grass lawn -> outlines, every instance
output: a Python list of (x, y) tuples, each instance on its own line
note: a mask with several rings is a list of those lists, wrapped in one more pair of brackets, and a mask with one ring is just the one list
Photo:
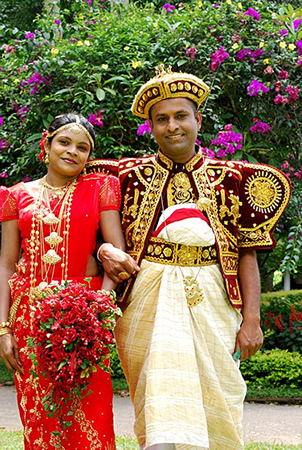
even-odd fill
[[(10, 431), (0, 430), (0, 450), (23, 450), (23, 439), (22, 432), (16, 432)], [(296, 446), (290, 445), (276, 445), (264, 443), (250, 443), (245, 445), (245, 450), (282, 450), (301, 449), (300, 445)], [(116, 444), (117, 450), (138, 450), (139, 447), (135, 439), (127, 439), (117, 435), (116, 440)]]

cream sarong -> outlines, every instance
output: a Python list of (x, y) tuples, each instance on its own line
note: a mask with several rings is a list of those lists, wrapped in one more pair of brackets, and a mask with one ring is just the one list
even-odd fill
[[(243, 448), (242, 427), (243, 401), (247, 390), (239, 370), (239, 364), (233, 360), (235, 340), (242, 318), (240, 313), (231, 306), (227, 297), (219, 265), (196, 267), (182, 267), (151, 262), (143, 259), (141, 268), (131, 294), (130, 303), (116, 325), (115, 332), (117, 347), (126, 378), (129, 384), (130, 394), (135, 410), (135, 422), (134, 429), (140, 445), (148, 447), (160, 443), (175, 443), (176, 450), (213, 449), (234, 450)], [(168, 235), (170, 241), (194, 245), (205, 245), (204, 236), (208, 239), (208, 245), (212, 244), (211, 231), (207, 234), (207, 229), (200, 238), (200, 223), (194, 219), (187, 219), (168, 226)], [(205, 298), (198, 305), (188, 308), (183, 281), (187, 276), (195, 278)], [(160, 237), (165, 238), (165, 228)]]

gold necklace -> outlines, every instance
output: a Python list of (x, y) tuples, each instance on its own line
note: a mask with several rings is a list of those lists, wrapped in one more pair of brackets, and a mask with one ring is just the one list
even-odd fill
[[(202, 266), (200, 266), (195, 276), (191, 275), (185, 276), (182, 270), (182, 266), (178, 266), (182, 275), (184, 285), (184, 289), (188, 307), (190, 308), (200, 303), (204, 300), (204, 294), (197, 281), (197, 278), (201, 270)], [(165, 214), (164, 219), (166, 234), (167, 232), (168, 240), (171, 242), (168, 231)], [(162, 213), (164, 214), (165, 209), (161, 192), (161, 199)]]
[(66, 190), (69, 184), (70, 186), (70, 181), (66, 182), (64, 185), (57, 187), (52, 186), (48, 183), (46, 179), (47, 175), (45, 175), (41, 180), (41, 184), (46, 187), (46, 188), (51, 190), (54, 191)]
[[(41, 296), (41, 292), (49, 283), (53, 278), (56, 264), (61, 263), (61, 280), (67, 280), (68, 276), (68, 253), (70, 221), (71, 208), (74, 191), (76, 187), (77, 181), (76, 179), (67, 186), (63, 195), (52, 210), (47, 190), (48, 186), (43, 182), (41, 183), (38, 197), (35, 202), (32, 220), (30, 243), (30, 295), (32, 299)], [(36, 287), (37, 277), (38, 258), (41, 260), (41, 274), (42, 282)], [(54, 210), (61, 202), (61, 206), (57, 217)], [(49, 234), (44, 236), (44, 228), (48, 226)], [(50, 248), (46, 251), (45, 246), (45, 242)], [(59, 244), (63, 245), (59, 249)], [(58, 254), (59, 250), (62, 255)]]

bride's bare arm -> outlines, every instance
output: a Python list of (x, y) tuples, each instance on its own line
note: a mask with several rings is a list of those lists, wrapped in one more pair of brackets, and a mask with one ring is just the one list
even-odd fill
[[(15, 270), (15, 265), (18, 261), (20, 256), (20, 234), (17, 220), (11, 220), (2, 223), (2, 239), (0, 261), (0, 323), (7, 322), (10, 305), (10, 288), (8, 284), (8, 280), (13, 274)], [(18, 348), (15, 340), (11, 334), (6, 334), (1, 336), (0, 337), (0, 356), (3, 360), (7, 368), (13, 371), (17, 371), (23, 373), (22, 365), (19, 356)]]
[(130, 276), (134, 271), (138, 271), (139, 267), (130, 255), (124, 252), (126, 247), (121, 225), (119, 211), (113, 210), (109, 210), (100, 212), (100, 223), (103, 239), (105, 243), (102, 247), (101, 252), (98, 253), (103, 265), (104, 270), (107, 275), (104, 279), (103, 284), (103, 288), (109, 290), (114, 287), (107, 287), (110, 285), (109, 278), (116, 284), (122, 281), (117, 275), (121, 272), (127, 272)]

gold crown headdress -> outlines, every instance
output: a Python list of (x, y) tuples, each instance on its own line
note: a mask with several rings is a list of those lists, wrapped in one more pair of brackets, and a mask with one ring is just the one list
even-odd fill
[[(92, 150), (94, 149), (94, 142), (92, 137), (87, 129), (80, 123), (80, 119), (78, 115), (76, 115), (76, 122), (71, 122), (64, 125), (58, 128), (52, 132), (47, 134), (47, 138), (50, 138), (56, 135), (57, 133), (62, 131), (66, 129), (70, 129), (73, 133), (78, 134), (82, 131), (86, 134), (87, 137), (90, 142)], [(57, 116), (55, 117), (59, 117), (61, 116)]]
[(134, 99), (131, 109), (133, 114), (146, 119), (149, 119), (149, 111), (152, 106), (161, 100), (175, 98), (187, 98), (191, 100), (196, 104), (198, 108), (208, 95), (210, 91), (209, 87), (200, 79), (192, 74), (172, 72), (170, 66), (166, 72), (163, 65), (160, 65), (156, 70), (156, 76), (143, 85), (139, 90)]

